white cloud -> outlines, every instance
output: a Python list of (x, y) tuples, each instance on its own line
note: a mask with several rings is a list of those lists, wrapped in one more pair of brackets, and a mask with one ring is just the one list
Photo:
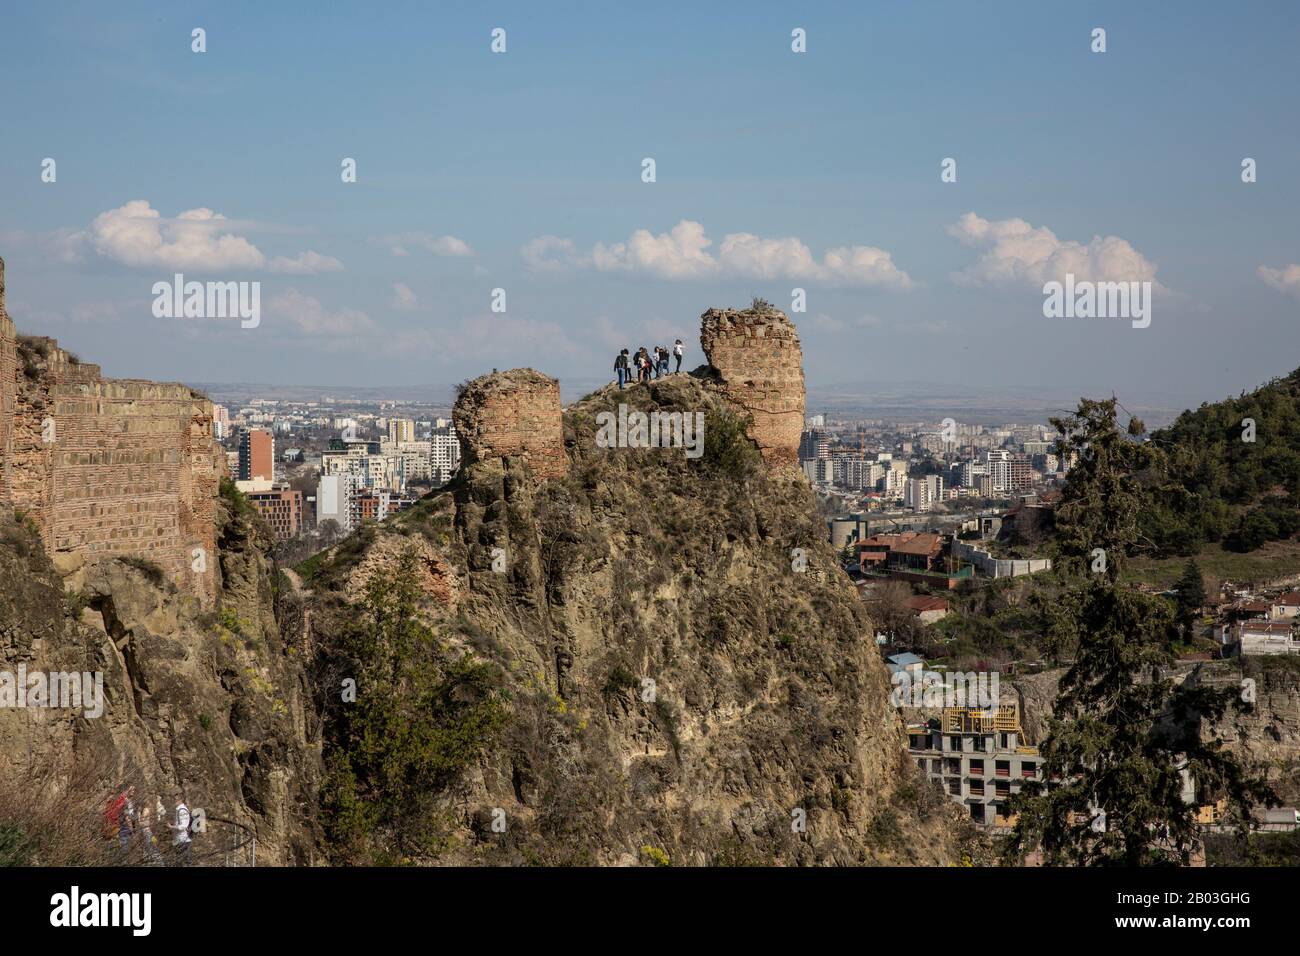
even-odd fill
[(367, 314), (353, 309), (327, 310), (317, 298), (300, 293), (297, 289), (291, 288), (268, 301), (268, 314), (272, 320), (285, 320), (301, 332), (313, 335), (348, 335), (371, 330), (375, 326)]
[(395, 309), (405, 311), (414, 310), (418, 305), (418, 299), (414, 292), (404, 283), (398, 282), (393, 284), (393, 297), (390, 301), (390, 306)]
[(550, 235), (545, 235), (528, 241), (521, 248), (521, 255), (530, 269), (537, 272), (553, 272), (564, 271), (570, 268), (580, 268), (590, 266), (590, 259), (580, 256), (573, 241)]
[(1279, 291), (1300, 297), (1300, 264), (1290, 264), (1281, 269), (1276, 269), (1261, 265), (1257, 271), (1258, 277), (1271, 287)]
[(1127, 241), (1115, 236), (1095, 236), (1086, 244), (1071, 240), (1062, 241), (1046, 227), (1035, 227), (1020, 218), (989, 221), (969, 211), (946, 230), (967, 246), (986, 249), (979, 259), (965, 269), (952, 275), (953, 281), (961, 285), (978, 286), (1002, 283), (1031, 283), (1038, 286), (1050, 281), (1063, 281), (1068, 272), (1081, 281), (1155, 281), (1156, 266), (1150, 262)]
[(656, 235), (645, 229), (636, 230), (625, 242), (596, 243), (589, 254), (582, 254), (571, 240), (549, 235), (531, 240), (520, 249), (526, 264), (536, 272), (553, 272), (576, 268), (643, 273), (671, 280), (686, 280), (712, 276), (823, 281), (836, 284), (891, 287), (905, 290), (915, 285), (906, 272), (896, 268), (888, 251), (868, 246), (835, 247), (826, 251), (820, 262), (805, 243), (795, 237), (767, 238), (748, 233), (725, 234), (715, 256), (709, 249), (713, 244), (700, 223), (682, 219), (668, 232)]
[(434, 236), (425, 232), (415, 231), (374, 237), (371, 242), (388, 248), (391, 255), (405, 257), (410, 255), (412, 249), (423, 250), (437, 256), (450, 257), (467, 257), (475, 255), (470, 246), (462, 240), (452, 235)]
[(207, 208), (186, 210), (173, 219), (166, 219), (145, 200), (133, 200), (120, 207), (100, 213), (85, 232), (64, 233), (59, 236), (60, 253), (65, 261), (75, 261), (78, 246), (87, 241), (99, 255), (130, 267), (201, 271), (262, 270), (303, 275), (343, 269), (339, 260), (309, 250), (292, 257), (278, 257), (268, 260), (264, 253), (237, 232), (248, 227), (247, 223), (233, 221)]
[(306, 251), (291, 258), (282, 256), (271, 259), (267, 266), (268, 270), (275, 273), (297, 275), (309, 275), (324, 272), (333, 272), (342, 271), (343, 265), (338, 259), (311, 251)]

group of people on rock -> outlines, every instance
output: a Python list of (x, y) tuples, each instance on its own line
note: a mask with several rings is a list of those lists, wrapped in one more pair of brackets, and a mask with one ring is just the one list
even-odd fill
[(151, 805), (147, 800), (141, 806), (136, 803), (136, 786), (130, 785), (124, 787), (107, 802), (104, 812), (105, 837), (111, 839), (115, 836), (118, 841), (118, 863), (126, 862), (134, 847), (139, 847), (145, 864), (159, 866), (164, 864), (164, 853), (156, 829), (172, 830), (170, 858), (172, 865), (189, 866), (192, 862), (193, 818), (181, 792), (175, 794), (174, 823), (168, 821), (166, 807), (160, 794)]
[(647, 382), (653, 377), (657, 378), (669, 375), (670, 358), (675, 356), (676, 366), (672, 373), (680, 372), (684, 349), (684, 345), (681, 339), (677, 339), (671, 352), (664, 346), (657, 346), (651, 351), (643, 346), (633, 355), (629, 357), (629, 349), (623, 348), (614, 361), (614, 369), (620, 390), (631, 382)]

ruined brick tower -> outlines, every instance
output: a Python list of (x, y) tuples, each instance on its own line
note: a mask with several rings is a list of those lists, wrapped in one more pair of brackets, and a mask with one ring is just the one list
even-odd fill
[(465, 464), (497, 458), (521, 458), (527, 462), (537, 479), (560, 477), (566, 473), (567, 463), (563, 443), (562, 413), (558, 381), (531, 369), (523, 368), (482, 376), (469, 383), (455, 403), (453, 420), (461, 445)]
[(749, 309), (710, 309), (701, 315), (701, 344), (709, 363), (720, 375), (726, 396), (754, 419), (750, 433), (768, 464), (797, 465), (799, 444), (804, 422), (805, 390), (800, 343), (795, 327), (781, 310), (765, 303)]
[(16, 328), (6, 313), (5, 300), (5, 272), (4, 261), (0, 258), (0, 502), (6, 498), (9, 482), (9, 466), (11, 451), (16, 382)]
[(0, 265), (0, 501), (24, 512), (37, 526), (48, 553), (58, 561), (92, 560), (101, 557), (130, 556), (151, 560), (182, 590), (195, 595), (207, 606), (215, 600), (217, 572), (215, 511), (224, 454), (212, 436), (212, 403), (182, 384), (103, 378), (97, 365), (81, 362), (49, 338), (28, 336), (19, 341), (3, 306), (3, 269)]

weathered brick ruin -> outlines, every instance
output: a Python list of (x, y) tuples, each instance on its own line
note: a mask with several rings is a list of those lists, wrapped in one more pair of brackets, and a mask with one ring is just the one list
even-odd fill
[(701, 343), (709, 364), (720, 374), (726, 396), (753, 418), (750, 436), (755, 440), (765, 460), (772, 464), (797, 465), (800, 436), (804, 424), (805, 388), (800, 345), (796, 329), (783, 312), (769, 304), (745, 310), (710, 309), (701, 315)]
[(469, 383), (455, 403), (453, 419), (461, 443), (463, 462), (467, 464), (488, 459), (518, 457), (527, 461), (534, 476), (540, 479), (559, 477), (565, 474), (567, 465), (563, 442), (562, 413), (558, 381), (531, 369), (523, 368), (482, 376)]
[[(91, 559), (107, 556), (131, 556), (155, 562), (177, 586), (210, 604), (216, 598), (215, 508), (225, 456), (212, 437), (212, 403), (182, 384), (103, 379), (98, 366), (79, 362), (50, 338), (30, 337), (18, 342), (14, 326), (4, 313), (3, 265), (0, 261), (0, 499), (34, 521), (52, 558), (70, 555)], [(199, 571), (193, 569), (195, 548), (204, 549)]]
[(16, 330), (5, 309), (5, 288), (4, 263), (0, 258), (0, 501), (5, 498), (8, 478), (13, 418), (16, 388)]

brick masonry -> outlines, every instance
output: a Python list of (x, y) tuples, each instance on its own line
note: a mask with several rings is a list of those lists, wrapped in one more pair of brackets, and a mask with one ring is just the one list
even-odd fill
[(726, 396), (754, 419), (750, 433), (768, 463), (796, 465), (805, 409), (805, 386), (800, 345), (796, 328), (784, 313), (774, 307), (768, 306), (760, 309), (710, 309), (701, 315), (701, 344), (710, 365), (720, 374)]
[(519, 457), (527, 461), (535, 477), (542, 479), (562, 476), (568, 471), (563, 441), (562, 413), (558, 381), (531, 369), (516, 369), (482, 376), (472, 381), (456, 401), (453, 417), (465, 464), (493, 458)]
[(5, 284), (4, 263), (0, 258), (0, 500), (5, 499), (9, 481), (9, 468), (16, 387), (16, 330), (5, 310)]
[[(108, 556), (134, 556), (155, 562), (177, 586), (211, 606), (216, 594), (215, 511), (225, 454), (212, 438), (212, 404), (183, 384), (104, 379), (98, 366), (77, 362), (52, 339), (37, 339), (30, 372), (16, 349), (14, 324), (4, 317), (3, 286), (0, 282), (0, 461), (0, 498), (35, 520), (50, 555), (77, 554), (89, 559)], [(203, 572), (193, 570), (195, 548), (204, 548)], [(53, 424), (52, 441), (48, 441), (47, 419)]]

